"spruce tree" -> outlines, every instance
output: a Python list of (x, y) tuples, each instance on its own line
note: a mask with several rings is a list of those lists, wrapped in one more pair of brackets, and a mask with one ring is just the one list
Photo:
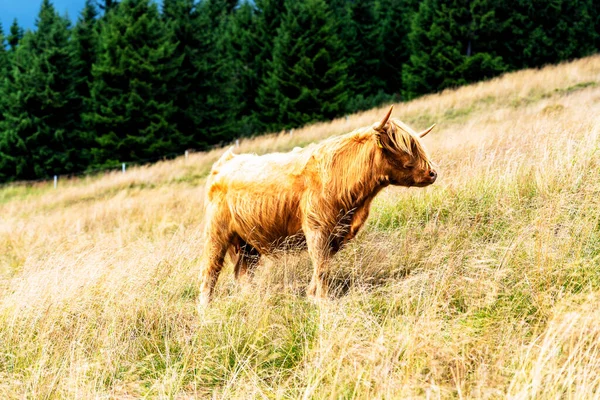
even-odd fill
[(255, 54), (254, 65), (251, 67), (256, 78), (247, 83), (248, 91), (243, 94), (244, 98), (248, 99), (252, 102), (251, 106), (250, 119), (253, 132), (264, 132), (274, 125), (269, 121), (263, 117), (263, 108), (259, 101), (261, 87), (265, 85), (273, 58), (275, 41), (277, 37), (279, 28), (286, 11), (286, 0), (257, 0), (254, 2), (255, 8), (252, 35), (253, 41), (248, 41), (251, 46), (251, 53)]
[(93, 153), (96, 166), (114, 166), (123, 161), (148, 161), (180, 150), (182, 139), (181, 134), (171, 121), (175, 110), (170, 86), (181, 63), (181, 58), (173, 57), (174, 48), (164, 25), (160, 19), (157, 5), (152, 0), (125, 0), (110, 12), (109, 20), (102, 23), (98, 58), (92, 69), (93, 81), (91, 88), (92, 107), (85, 119), (96, 132), (96, 143)]
[[(74, 48), (74, 59), (75, 67), (74, 76), (76, 87), (75, 89), (80, 102), (80, 108), (82, 113), (89, 112), (92, 105), (90, 89), (93, 80), (92, 71), (92, 67), (96, 63), (99, 43), (98, 24), (98, 12), (94, 4), (93, 0), (87, 0), (84, 7), (73, 30), (71, 44)], [(80, 130), (82, 134), (87, 136), (88, 143), (91, 141), (91, 126), (82, 118), (80, 121)]]
[(410, 55), (408, 34), (409, 35), (411, 28), (412, 20), (419, 8), (420, 0), (407, 0), (403, 1), (389, 0), (379, 0), (377, 5), (379, 25), (381, 29), (381, 43), (382, 51), (379, 69), (380, 79), (385, 82), (385, 86), (384, 90), (386, 94), (391, 95), (397, 98), (400, 97), (403, 85), (402, 78), (402, 72), (404, 65), (408, 62)]
[(485, 52), (501, 57), (509, 70), (541, 66), (546, 64), (588, 55), (596, 51), (595, 42), (598, 36), (594, 29), (595, 23), (594, 12), (595, 2), (591, 0), (554, 0), (550, 2), (539, 0), (509, 0), (500, 2), (493, 0), (475, 0), (470, 4), (477, 31), (478, 40), (472, 47), (474, 52)]
[(2, 151), (2, 143), (7, 142), (7, 134), (2, 127), (6, 126), (3, 124), (7, 110), (10, 104), (10, 100), (8, 96), (8, 92), (10, 88), (9, 83), (9, 76), (11, 69), (11, 58), (9, 52), (6, 48), (6, 41), (1, 23), (0, 24), (0, 182), (7, 179), (3, 174), (3, 165), (7, 163), (6, 156)]
[(231, 49), (234, 75), (235, 101), (240, 107), (239, 112), (240, 118), (238, 130), (242, 135), (249, 135), (261, 132), (266, 129), (259, 118), (260, 108), (257, 103), (258, 91), (265, 79), (268, 63), (272, 60), (274, 43), (285, 9), (285, 0), (259, 0), (252, 2), (245, 0), (234, 12), (230, 22), (226, 27), (227, 39)]
[(273, 59), (270, 63), (264, 84), (260, 87), (258, 101), (265, 126), (269, 129), (291, 128), (303, 125), (313, 121), (331, 118), (342, 114), (348, 99), (347, 80), (347, 66), (343, 51), (343, 45), (338, 35), (331, 11), (324, 0), (311, 0), (291, 1), (286, 2), (286, 11), (274, 43)]
[(600, 2), (596, 1), (592, 3), (591, 13), (592, 21), (592, 22), (595, 28), (595, 46), (597, 51), (600, 51)]
[(234, 95), (236, 104), (238, 105), (239, 133), (245, 136), (258, 132), (260, 128), (255, 116), (257, 111), (256, 100), (259, 82), (258, 76), (259, 72), (261, 45), (257, 39), (256, 20), (256, 15), (254, 6), (248, 2), (243, 2), (231, 17), (231, 23), (226, 26), (227, 39), (231, 46), (232, 55)]
[[(10, 63), (8, 51), (6, 49), (5, 44), (5, 40), (4, 33), (0, 22), (0, 128), (2, 125), (2, 121), (4, 120), (5, 108), (8, 104), (5, 104), (7, 100), (6, 88), (7, 88), (6, 82), (8, 78)], [(4, 142), (3, 141), (4, 132), (0, 129), (0, 143)], [(4, 157), (0, 153), (0, 158)], [(2, 165), (2, 161), (0, 159), (0, 165)]]
[(539, 0), (530, 1), (522, 0), (514, 0), (504, 3), (495, 5), (506, 14), (510, 15), (510, 30), (508, 30), (508, 42), (513, 44), (507, 49), (503, 49), (503, 56), (512, 60), (511, 64), (513, 68), (535, 67), (564, 60), (586, 56), (597, 51), (594, 45), (595, 37), (593, 13), (594, 0), (555, 0), (551, 2)]
[(18, 24), (17, 19), (15, 18), (10, 28), (10, 33), (7, 38), (8, 43), (11, 51), (14, 52), (16, 49), (20, 41), (23, 37), (24, 33), (23, 28), (21, 28)]
[(115, 0), (103, 0), (101, 1), (97, 1), (97, 6), (106, 14), (111, 10), (116, 8), (118, 6), (119, 2)]
[(178, 131), (182, 133), (181, 148), (193, 147), (197, 149), (202, 149), (206, 143), (204, 141), (194, 142), (194, 137), (198, 138), (197, 132), (202, 128), (198, 125), (197, 110), (198, 99), (195, 92), (199, 84), (198, 79), (198, 73), (195, 63), (200, 55), (197, 47), (196, 38), (198, 34), (196, 20), (195, 0), (163, 0), (162, 15), (169, 33), (170, 46), (174, 48), (172, 57), (180, 57), (181, 61), (177, 73), (172, 80), (169, 89), (173, 96), (174, 111), (171, 116), (169, 123), (177, 127)]
[(482, 30), (485, 30), (485, 26), (479, 26), (471, 8), (472, 2), (465, 0), (453, 0), (449, 1), (433, 0), (423, 0), (412, 22), (412, 29), (409, 35), (409, 39), (411, 54), (409, 62), (404, 66), (403, 73), (404, 97), (411, 98), (421, 94), (429, 93), (495, 76), (506, 70), (506, 66), (501, 57), (491, 53), (475, 51)]
[(238, 123), (239, 107), (235, 99), (235, 87), (234, 66), (230, 39), (226, 33), (226, 27), (230, 22), (232, 8), (231, 1), (221, 0), (203, 0), (196, 8), (196, 15), (193, 20), (194, 28), (194, 46), (195, 56), (191, 61), (197, 73), (195, 84), (192, 88), (194, 101), (193, 116), (196, 128), (193, 137), (194, 143), (199, 144), (205, 143), (213, 144), (231, 140), (238, 135)]
[(9, 69), (9, 58), (8, 53), (6, 49), (6, 40), (4, 34), (3, 27), (0, 21), (0, 84), (5, 79)]
[(87, 164), (85, 144), (78, 129), (80, 114), (79, 100), (75, 91), (73, 54), (72, 47), (69, 43), (69, 22), (57, 14), (49, 0), (43, 0), (36, 24), (36, 33), (27, 33), (17, 47), (10, 79), (6, 80), (6, 105), (4, 110), (5, 119), (0, 122), (0, 131), (4, 132), (0, 145), (0, 171), (1, 179), (28, 179), (48, 177), (52, 175), (79, 171)]
[(205, 2), (203, 5), (198, 5), (192, 0), (163, 0), (163, 18), (170, 35), (170, 42), (174, 49), (173, 57), (182, 59), (176, 75), (170, 85), (170, 90), (174, 96), (175, 111), (172, 116), (172, 121), (183, 134), (181, 144), (182, 148), (204, 149), (210, 144), (229, 139), (233, 134), (230, 123), (235, 120), (235, 108), (230, 96), (232, 91), (228, 86), (232, 78), (227, 66), (228, 54), (222, 49), (223, 39), (219, 33), (221, 26), (225, 25), (226, 12), (221, 13), (223, 4)]
[[(97, 22), (98, 12), (92, 0), (87, 0), (84, 7), (73, 30), (73, 36), (72, 40), (74, 43), (75, 51), (81, 76), (87, 82), (91, 82), (92, 78), (92, 66), (96, 63), (99, 43), (98, 20)], [(82, 93), (87, 97), (89, 90), (82, 89)]]
[(381, 16), (374, 0), (340, 3), (339, 10), (336, 14), (340, 30), (340, 36), (344, 43), (346, 57), (348, 65), (348, 87), (352, 94), (346, 108), (347, 113), (371, 108), (386, 100), (390, 100), (390, 96), (386, 96), (384, 92), (387, 87), (386, 80), (381, 72), (381, 68), (384, 64), (384, 48), (382, 23)]

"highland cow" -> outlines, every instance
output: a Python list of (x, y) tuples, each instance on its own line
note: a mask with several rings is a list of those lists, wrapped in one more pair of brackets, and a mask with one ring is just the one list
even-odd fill
[(202, 274), (200, 305), (208, 304), (227, 253), (237, 258), (234, 269), (236, 280), (252, 272), (261, 257), (286, 246), (307, 247), (314, 268), (312, 279), (307, 290), (308, 296), (326, 297), (328, 290), (328, 271), (331, 258), (343, 245), (354, 237), (366, 221), (373, 198), (388, 185), (424, 187), (435, 182), (437, 175), (419, 139), (431, 131), (433, 126), (419, 134), (400, 121), (390, 118), (393, 106), (380, 123), (287, 153), (276, 153), (260, 156), (248, 154), (235, 155), (230, 148), (214, 165), (206, 183), (205, 216), (205, 245), (202, 258)]

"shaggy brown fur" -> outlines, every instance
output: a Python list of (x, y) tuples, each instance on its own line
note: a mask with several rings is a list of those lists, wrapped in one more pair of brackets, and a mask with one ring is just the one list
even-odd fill
[(433, 128), (419, 135), (399, 120), (389, 120), (392, 108), (382, 121), (374, 127), (368, 127), (287, 153), (275, 153), (262, 156), (248, 154), (236, 155), (230, 149), (215, 163), (206, 184), (205, 243), (202, 265), (201, 305), (209, 302), (227, 252), (239, 255), (235, 267), (235, 277), (239, 278), (252, 271), (262, 255), (266, 255), (283, 246), (306, 246), (314, 266), (314, 273), (307, 294), (324, 298), (327, 294), (327, 280), (328, 262), (343, 244), (354, 237), (367, 219), (372, 199), (387, 185), (424, 186), (434, 183), (437, 176), (419, 139)]

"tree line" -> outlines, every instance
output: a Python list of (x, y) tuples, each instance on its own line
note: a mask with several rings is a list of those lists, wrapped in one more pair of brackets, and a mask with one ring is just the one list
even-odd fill
[(159, 4), (152, 0), (87, 0), (75, 23), (58, 14), (50, 0), (43, 0), (33, 30), (24, 31), (15, 20), (6, 33), (0, 25), (0, 182), (38, 178), (113, 167), (123, 161), (142, 162), (193, 148), (199, 150), (240, 137), (295, 127), (370, 108), (386, 102), (406, 100), (429, 93), (497, 76), (503, 72), (547, 64), (596, 53), (600, 47), (600, 4), (594, 0), (258, 0), (164, 0)]

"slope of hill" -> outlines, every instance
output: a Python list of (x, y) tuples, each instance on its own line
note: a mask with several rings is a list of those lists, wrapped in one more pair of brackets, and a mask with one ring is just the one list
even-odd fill
[[(439, 167), (439, 182), (426, 189), (387, 188), (376, 200), (365, 231), (336, 257), (334, 286), (339, 294), (332, 300), (316, 305), (303, 295), (311, 273), (308, 256), (288, 253), (261, 266), (251, 287), (237, 287), (229, 264), (217, 287), (216, 300), (203, 315), (196, 314), (204, 179), (220, 150), (101, 176), (60, 182), (57, 190), (49, 183), (0, 189), (0, 398), (188, 397), (245, 398), (382, 398), (415, 397), (506, 398), (591, 398), (600, 396), (600, 128), (600, 55), (561, 65), (518, 72), (489, 81), (397, 105), (394, 115), (420, 130), (435, 121), (439, 125), (424, 141)], [(272, 135), (241, 142), (239, 151), (265, 152), (288, 149), (376, 122), (384, 114), (384, 108), (293, 131), (293, 135)]]

